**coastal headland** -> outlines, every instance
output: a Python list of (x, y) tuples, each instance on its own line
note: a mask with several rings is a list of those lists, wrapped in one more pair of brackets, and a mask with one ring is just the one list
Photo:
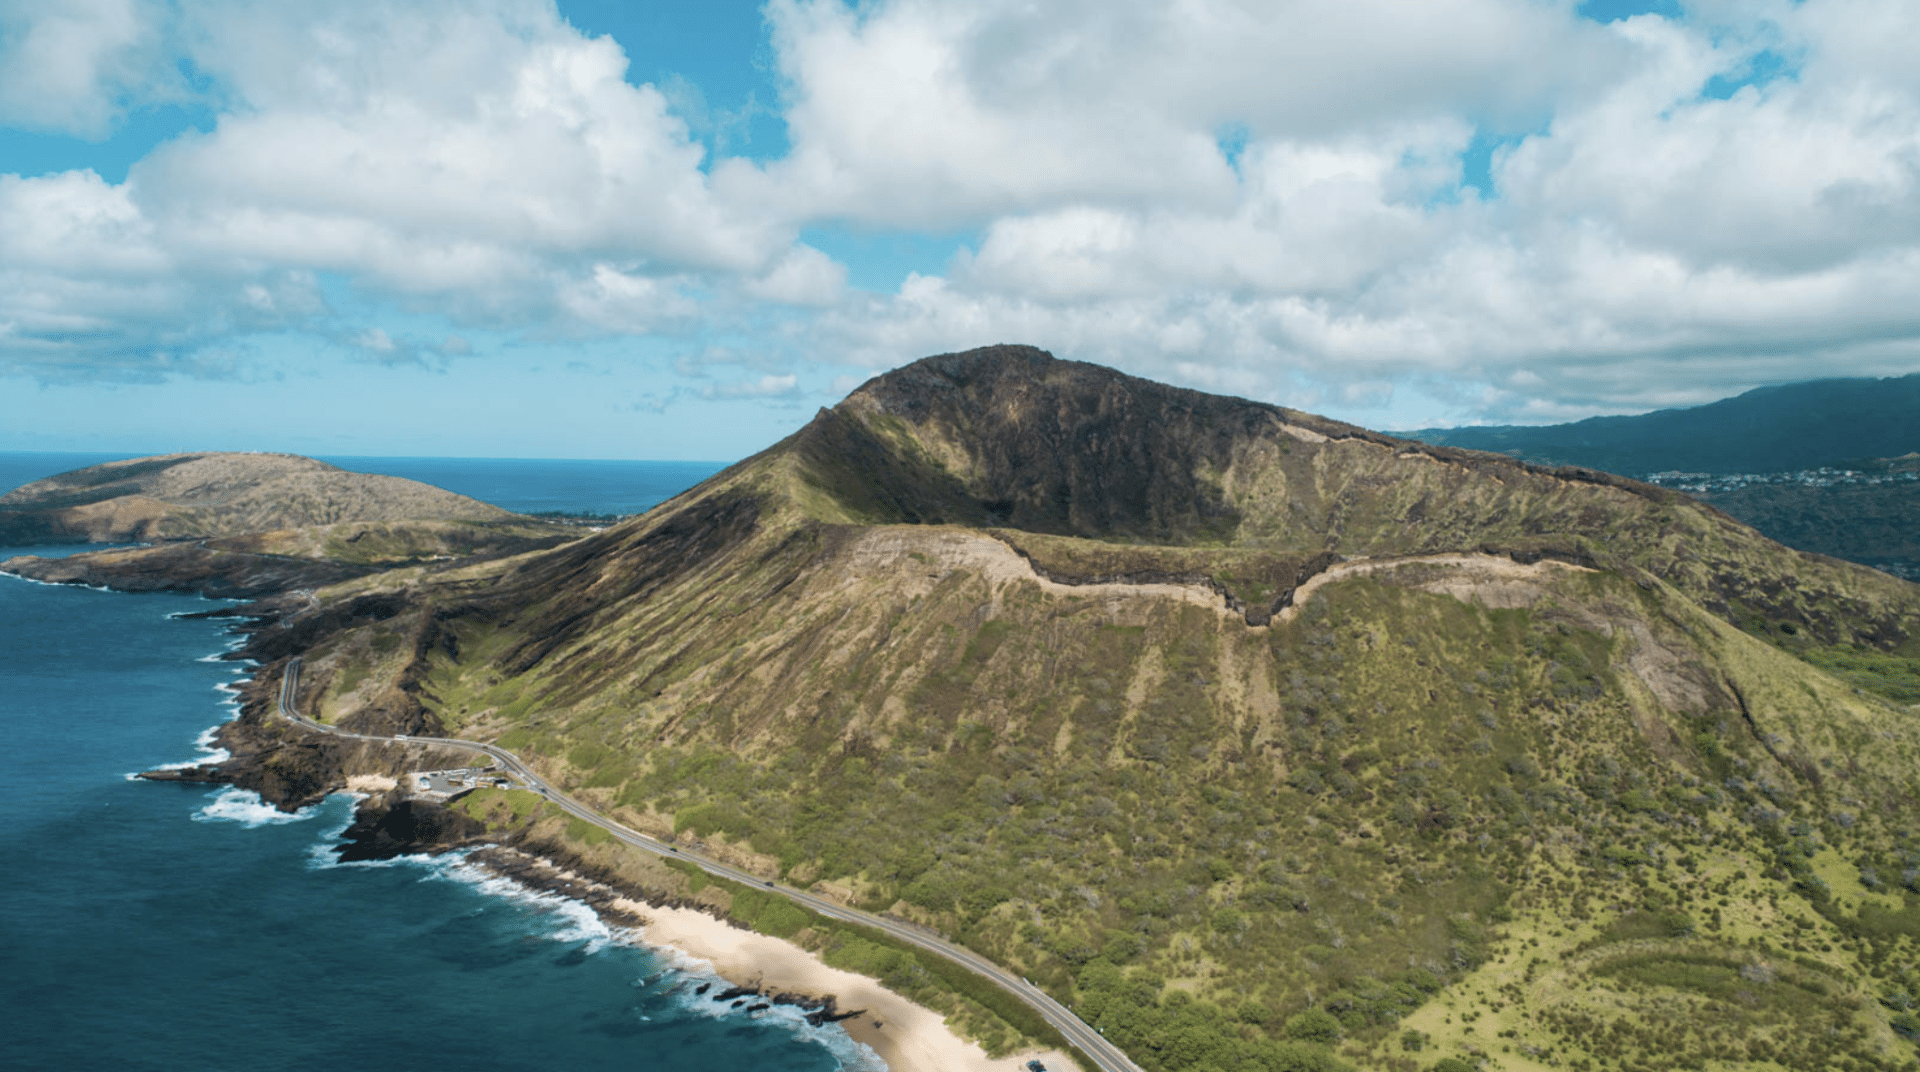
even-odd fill
[[(889, 989), (869, 974), (837, 968), (793, 939), (819, 944), (826, 918), (806, 927), (804, 914), (756, 931), (757, 918), (740, 919), (741, 892), (755, 898), (761, 891), (710, 878), (681, 860), (664, 860), (631, 850), (525, 790), (467, 792), (444, 804), (409, 791), (409, 772), (472, 764), (475, 754), (465, 747), (428, 741), (367, 740), (308, 730), (287, 715), (298, 694), (297, 657), (257, 675), (243, 686), (238, 719), (219, 728), (214, 741), (233, 755), (217, 765), (165, 768), (140, 775), (149, 780), (239, 785), (284, 810), (296, 810), (340, 789), (362, 796), (338, 854), (347, 862), (467, 850), (464, 861), (533, 891), (555, 894), (587, 905), (611, 925), (630, 929), (645, 942), (703, 963), (730, 986), (700, 996), (741, 1010), (783, 1005), (802, 1008), (810, 1024), (837, 1023), (896, 1072), (1001, 1072), (1037, 1059), (1053, 1070), (1071, 1067), (1086, 1060), (1059, 1049), (1028, 1048), (992, 1055), (948, 1026), (946, 1015)], [(266, 630), (275, 625), (256, 608), (249, 629)], [(766, 915), (765, 899), (746, 902)], [(245, 646), (229, 657), (247, 659)]]
[[(184, 777), (227, 779), (289, 809), (352, 785), (366, 793), (347, 853), (496, 846), (494, 864), (606, 906), (652, 905), (662, 934), (684, 910), (776, 940), (918, 1003), (997, 1060), (1057, 1045), (1049, 1002), (1074, 1010), (1093, 1038), (1147, 1072), (1243, 1067), (1414, 1072), (1444, 1060), (1521, 1070), (1665, 1067), (1906, 1067), (1920, 1022), (1904, 1003), (1920, 990), (1920, 861), (1912, 771), (1920, 764), (1920, 587), (1861, 566), (1790, 550), (1676, 491), (1597, 472), (1407, 442), (1292, 410), (1168, 387), (1017, 346), (929, 357), (874, 379), (790, 437), (639, 517), (543, 550), (401, 565), (237, 607), (257, 674), (220, 741), (232, 758)], [(412, 776), (476, 764), (457, 738), (495, 757), (509, 783), (423, 797)]]

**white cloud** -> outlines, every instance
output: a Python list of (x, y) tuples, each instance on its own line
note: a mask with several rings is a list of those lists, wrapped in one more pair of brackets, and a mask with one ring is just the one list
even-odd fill
[[(1448, 232), (1448, 220), (1424, 207), (1437, 185), (1424, 163), (1437, 155), (1452, 160), (1465, 146), (1471, 131), (1452, 121), (1332, 142), (1263, 142), (1248, 146), (1237, 203), (1221, 213), (1177, 208), (1134, 210), (1080, 206), (993, 221), (977, 255), (963, 258), (955, 277), (975, 287), (1048, 300), (1163, 293), (1171, 289), (1211, 288), (1228, 293), (1319, 293), (1353, 287), (1386, 265), (1425, 256)], [(1448, 180), (1457, 176), (1457, 165), (1448, 166)]]
[[(84, 172), (14, 183), (0, 194), (0, 233), (11, 270), (37, 269), (21, 293), (0, 300), (17, 339), (2, 350), (22, 366), (139, 363), (139, 350), (164, 337), (188, 346), (231, 328), (261, 328), (294, 312), (272, 300), (268, 281), (278, 273), (330, 273), (353, 282), (357, 291), (480, 325), (545, 334), (653, 332), (683, 327), (691, 309), (684, 291), (702, 279), (767, 300), (804, 304), (831, 301), (845, 271), (815, 250), (793, 245), (793, 223), (717, 195), (702, 167), (704, 153), (654, 88), (624, 81), (625, 57), (614, 40), (584, 38), (540, 2), (382, 4), (359, 0), (314, 7), (189, 0), (173, 15), (159, 6), (120, 5), (123, 22), (92, 27), (82, 45), (114, 55), (121, 39), (179, 41), (184, 61), (216, 85), (223, 109), (211, 131), (184, 133), (137, 163), (117, 187)], [(116, 309), (133, 313), (87, 339), (65, 330), (63, 318), (116, 318)], [(112, 114), (112, 93), (90, 74), (92, 123)], [(40, 39), (67, 24), (38, 17)], [(121, 299), (101, 301), (101, 288), (115, 288)]]
[(1640, 19), (1621, 28), (1649, 55), (1646, 67), (1592, 104), (1557, 116), (1549, 135), (1530, 139), (1507, 158), (1499, 176), (1509, 211), (1528, 220), (1583, 218), (1601, 222), (1637, 246), (1668, 249), (1697, 265), (1728, 263), (1769, 271), (1816, 270), (1892, 247), (1907, 247), (1920, 240), (1920, 98), (1847, 79), (1840, 81), (1782, 79), (1763, 87), (1746, 87), (1727, 100), (1701, 99), (1697, 90), (1714, 72), (1738, 65), (1740, 53), (1730, 54), (1691, 32), (1658, 20)]
[(163, 97), (175, 79), (161, 62), (157, 4), (146, 0), (0, 0), (0, 124), (71, 134), (92, 139), (103, 138), (134, 96)]
[(767, 169), (769, 192), (799, 212), (897, 225), (944, 225), (1077, 203), (1230, 207), (1237, 182), (1216, 136), (1224, 126), (1242, 126), (1259, 139), (1348, 138), (1351, 133), (1471, 112), (1503, 122), (1532, 122), (1558, 102), (1595, 86), (1626, 58), (1626, 49), (1603, 29), (1570, 17), (1564, 6), (1521, 0), (1295, 0), (1283, 3), (1219, 0), (1155, 3), (894, 0), (851, 11), (835, 0), (775, 0), (767, 7), (794, 98), (788, 113), (794, 153)]
[(715, 198), (700, 167), (703, 154), (657, 90), (624, 82), (625, 56), (611, 38), (585, 39), (537, 4), (341, 4), (310, 8), (210, 5), (200, 11), (199, 66), (218, 76), (247, 107), (225, 114), (211, 134), (178, 139), (141, 164), (137, 176), (143, 200), (182, 229), (179, 239), (229, 256), (318, 261), (403, 290), (435, 291), (524, 285), (543, 260), (643, 260), (655, 270), (757, 271), (784, 253), (785, 234), (766, 217), (735, 211)]
[[(412, 360), (465, 352), (456, 342), (366, 346), (373, 330), (328, 308), (323, 280), (341, 280), (357, 299), (443, 317), (428, 339), (471, 328), (542, 337), (681, 335), (690, 379), (729, 363), (743, 376), (685, 397), (792, 398), (819, 367), (879, 367), (972, 345), (1018, 340), (1215, 390), (1354, 408), (1405, 402), (1395, 383), (1457, 403), (1460, 417), (1566, 414), (1698, 400), (1771, 380), (1920, 368), (1920, 76), (1910, 57), (1920, 10), (1897, 0), (1701, 0), (1681, 22), (1648, 15), (1603, 26), (1575, 16), (1571, 0), (1109, 0), (774, 1), (768, 5), (792, 153), (769, 163), (707, 159), (682, 117), (717, 128), (696, 85), (633, 86), (618, 41), (582, 37), (543, 0), (295, 5), (189, 0), (167, 6), (98, 0), (93, 23), (0, 5), (0, 122), (98, 133), (129, 107), (178, 92), (156, 72), (183, 63), (209, 84), (218, 122), (159, 147), (116, 186), (89, 172), (0, 180), (0, 362), (46, 375), (218, 373), (248, 331), (304, 331), (333, 345)], [(890, 296), (849, 288), (847, 267), (796, 236), (836, 224), (877, 236), (935, 226), (978, 234), (946, 266), (922, 265)], [(1766, 70), (1772, 56), (1787, 71), (1716, 100), (1703, 87)], [(1460, 186), (1467, 159), (1492, 139), (1487, 192)], [(44, 96), (22, 95), (23, 73), (51, 66)]]
[(396, 344), (384, 329), (376, 328), (367, 329), (355, 337), (353, 341), (355, 345), (367, 350), (382, 354), (391, 353), (396, 349)]
[[(1430, 72), (1440, 113), (1366, 111), (1331, 132), (1274, 125), (1249, 137), (1230, 204), (1170, 195), (1140, 206), (1110, 185), (1059, 205), (999, 213), (946, 279), (914, 278), (892, 299), (829, 316), (822, 332), (858, 361), (1014, 337), (1206, 387), (1234, 382), (1271, 398), (1330, 384), (1327, 401), (1352, 406), (1387, 397), (1378, 384), (1436, 377), (1461, 385), (1475, 413), (1556, 415), (1705, 400), (1757, 383), (1835, 374), (1883, 374), (1920, 368), (1920, 106), (1905, 70), (1883, 78), (1834, 65), (1823, 51), (1839, 23), (1893, 28), (1892, 7), (1855, 1), (1762, 10), (1762, 17), (1701, 28), (1646, 16), (1595, 29), (1613, 41), (1589, 52), (1611, 64), (1609, 80), (1541, 89), (1553, 119), (1492, 160), (1495, 197), (1451, 193), (1473, 130), (1464, 83)], [(1701, 95), (1711, 77), (1748, 71), (1763, 47), (1794, 58), (1801, 70), (1719, 100)], [(1152, 70), (1126, 70), (1151, 84)]]
[(794, 374), (766, 374), (755, 379), (735, 381), (708, 386), (702, 390), (703, 397), (714, 399), (761, 399), (792, 398), (798, 395), (798, 377)]
[(789, 305), (812, 306), (831, 305), (843, 296), (846, 288), (847, 271), (845, 267), (818, 250), (806, 245), (796, 245), (763, 275), (744, 281), (744, 291), (752, 298)]
[(674, 321), (691, 317), (697, 311), (694, 301), (684, 293), (678, 280), (658, 278), (623, 270), (614, 264), (595, 264), (588, 278), (572, 282), (560, 295), (560, 305), (571, 321), (616, 333), (644, 334), (668, 327)]

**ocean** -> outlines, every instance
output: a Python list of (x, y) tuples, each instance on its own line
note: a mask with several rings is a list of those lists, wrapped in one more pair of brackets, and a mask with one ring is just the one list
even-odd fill
[[(295, 816), (278, 814), (240, 790), (130, 781), (137, 770), (205, 759), (205, 731), (233, 714), (229, 688), (247, 669), (214, 657), (233, 644), (223, 624), (175, 617), (212, 606), (195, 596), (118, 594), (0, 577), (0, 728), (8, 745), (0, 814), (10, 853), (0, 876), (0, 1009), (0, 1068), (55, 1070), (271, 1070), (429, 1068), (587, 1072), (598, 1069), (801, 1072), (877, 1069), (879, 1063), (835, 1026), (811, 1028), (788, 1008), (743, 1015), (690, 993), (709, 977), (702, 967), (609, 930), (581, 906), (486, 878), (450, 856), (339, 866), (328, 851), (348, 823), (352, 802), (340, 795)], [(565, 500), (554, 508), (619, 514), (685, 487), (644, 463), (516, 463), (516, 470), (415, 459), (415, 472), (469, 473), (472, 487), (490, 480), (502, 504)], [(0, 490), (62, 470), (43, 466), (25, 476), (17, 454), (0, 456)], [(609, 473), (613, 485), (597, 493), (581, 473)], [(0, 552), (64, 554), (70, 547)]]

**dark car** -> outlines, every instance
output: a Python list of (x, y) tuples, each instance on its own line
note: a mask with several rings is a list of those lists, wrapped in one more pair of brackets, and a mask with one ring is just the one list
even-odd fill
[(1045, 1067), (1039, 1060), (1031, 1060), (1026, 1063), (1027, 1072), (1046, 1072)]

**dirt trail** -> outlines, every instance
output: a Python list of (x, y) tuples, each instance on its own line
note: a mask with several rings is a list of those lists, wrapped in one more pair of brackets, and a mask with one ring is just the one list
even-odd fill
[(1429, 555), (1357, 560), (1337, 564), (1307, 580), (1294, 591), (1292, 603), (1276, 614), (1276, 621), (1289, 621), (1314, 592), (1324, 585), (1360, 576), (1412, 567), (1443, 567), (1450, 572), (1419, 587), (1466, 601), (1478, 601), (1496, 607), (1518, 606), (1530, 602), (1544, 573), (1553, 570), (1592, 572), (1587, 568), (1547, 558), (1526, 566), (1504, 555), (1479, 553), (1449, 553)]
[[(1229, 608), (1219, 593), (1201, 584), (1105, 582), (1075, 585), (1058, 582), (1037, 574), (1028, 560), (998, 539), (961, 530), (889, 527), (868, 532), (852, 549), (847, 564), (857, 576), (903, 567), (903, 560), (919, 555), (915, 561), (944, 570), (960, 569), (980, 575), (994, 587), (1015, 583), (1032, 583), (1048, 594), (1094, 600), (1172, 600), (1204, 607), (1257, 632), (1267, 626), (1246, 626), (1241, 612)], [(1275, 614), (1275, 621), (1288, 621), (1319, 587), (1355, 577), (1413, 567), (1441, 567), (1447, 574), (1420, 584), (1423, 589), (1497, 607), (1528, 605), (1537, 594), (1539, 582), (1551, 571), (1587, 568), (1549, 559), (1525, 566), (1504, 555), (1464, 552), (1375, 559), (1361, 559), (1340, 563), (1308, 579), (1295, 590), (1291, 604)]]

